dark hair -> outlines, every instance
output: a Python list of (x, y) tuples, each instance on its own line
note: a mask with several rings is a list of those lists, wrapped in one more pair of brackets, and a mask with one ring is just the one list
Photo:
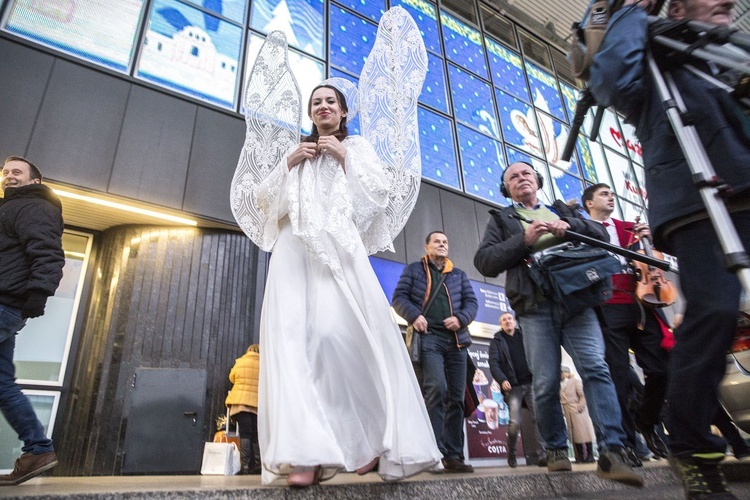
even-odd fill
[[(312, 101), (315, 91), (321, 88), (328, 88), (334, 91), (340, 107), (342, 111), (348, 113), (348, 108), (345, 97), (342, 92), (333, 86), (325, 84), (316, 86), (311, 93), (308, 103), (308, 115), (311, 116), (312, 106)], [(348, 130), (346, 125), (347, 119), (346, 117), (342, 117), (339, 127), (339, 130), (332, 135), (342, 142), (348, 135)], [(317, 142), (320, 135), (314, 122), (312, 126), (311, 134), (302, 138), (302, 142)]]
[(443, 231), (439, 230), (433, 230), (435, 231), (431, 231), (427, 236), (425, 240), (425, 245), (429, 244), (432, 235), (435, 234), (441, 234), (445, 235), (445, 233)]
[(30, 176), (31, 180), (37, 179), (41, 182), (43, 178), (41, 172), (37, 166), (33, 163), (25, 158), (20, 156), (10, 156), (5, 159), (4, 165), (12, 161), (20, 161), (25, 163), (29, 166)]
[(589, 209), (586, 204), (587, 201), (593, 200), (594, 195), (598, 190), (602, 188), (611, 189), (609, 185), (605, 183), (598, 183), (593, 185), (586, 188), (583, 192), (581, 200), (582, 206), (584, 210), (588, 213), (590, 213)]

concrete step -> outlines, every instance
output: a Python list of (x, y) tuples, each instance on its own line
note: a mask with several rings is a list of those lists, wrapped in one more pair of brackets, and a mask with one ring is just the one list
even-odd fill
[[(491, 499), (495, 500), (522, 499), (594, 498), (611, 500), (620, 498), (659, 499), (685, 498), (680, 485), (664, 460), (656, 462), (647, 462), (641, 470), (646, 483), (644, 488), (634, 488), (598, 478), (595, 473), (595, 464), (575, 465), (572, 472), (549, 473), (543, 468), (529, 466), (490, 468), (477, 468), (474, 474), (422, 474), (398, 483), (384, 483), (374, 472), (361, 477), (350, 473), (341, 473), (331, 480), (318, 486), (301, 489), (292, 489), (285, 486), (261, 486), (259, 476), (110, 476), (88, 477), (39, 477), (17, 486), (0, 488), (0, 498), (32, 498), (40, 500), (77, 499), (90, 500), (179, 498), (184, 499), (318, 499), (335, 500), (382, 499)], [(740, 498), (750, 499), (750, 463), (728, 459), (723, 466), (733, 492)]]

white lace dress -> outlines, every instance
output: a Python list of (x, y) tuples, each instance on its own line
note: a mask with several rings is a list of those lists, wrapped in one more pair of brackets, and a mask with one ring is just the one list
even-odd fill
[(259, 396), (259, 437), (263, 466), (263, 484), (269, 484), (290, 471), (290, 466), (323, 466), (323, 479), (332, 477), (338, 470), (356, 470), (380, 455), (379, 473), (386, 480), (397, 480), (431, 468), (440, 468), (441, 454), (437, 448), (426, 409), (398, 327), (390, 315), (389, 304), (369, 262), (360, 234), (376, 233), (388, 199), (387, 179), (372, 146), (360, 136), (350, 136), (342, 142), (347, 150), (345, 173), (336, 159), (325, 154), (288, 171), (285, 158), (257, 190), (257, 204), (267, 217), (263, 236), (275, 238), (261, 315), (261, 362)]

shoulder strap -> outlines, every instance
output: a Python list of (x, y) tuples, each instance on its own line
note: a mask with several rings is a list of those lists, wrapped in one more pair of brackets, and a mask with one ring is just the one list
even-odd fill
[(439, 289), (443, 284), (446, 278), (447, 274), (442, 274), (440, 279), (438, 282), (435, 293), (431, 295), (429, 299), (422, 312), (423, 316), (429, 309), (433, 303), (437, 295)]

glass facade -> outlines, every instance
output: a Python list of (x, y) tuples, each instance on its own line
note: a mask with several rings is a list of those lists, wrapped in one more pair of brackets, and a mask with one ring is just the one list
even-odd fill
[[(563, 52), (519, 28), (485, 0), (196, 0), (16, 0), (8, 2), (1, 29), (54, 49), (205, 102), (240, 113), (242, 87), (266, 33), (276, 30), (284, 32), (291, 47), (290, 63), (306, 100), (314, 84), (328, 76), (340, 76), (356, 82), (375, 40), (379, 18), (388, 7), (401, 6), (412, 15), (423, 36), (428, 55), (428, 75), (420, 97), (419, 116), (424, 178), (494, 205), (508, 204), (498, 191), (503, 168), (520, 158), (531, 162), (548, 180), (544, 197), (574, 200), (590, 183), (607, 182), (617, 192), (619, 215), (642, 213), (646, 198), (640, 145), (632, 130), (614, 113), (607, 109), (596, 141), (590, 140), (593, 112), (589, 112), (570, 162), (560, 161), (579, 93), (569, 78)], [(303, 109), (303, 133), (311, 126)], [(352, 133), (360, 131), (357, 119), (349, 125)]]

